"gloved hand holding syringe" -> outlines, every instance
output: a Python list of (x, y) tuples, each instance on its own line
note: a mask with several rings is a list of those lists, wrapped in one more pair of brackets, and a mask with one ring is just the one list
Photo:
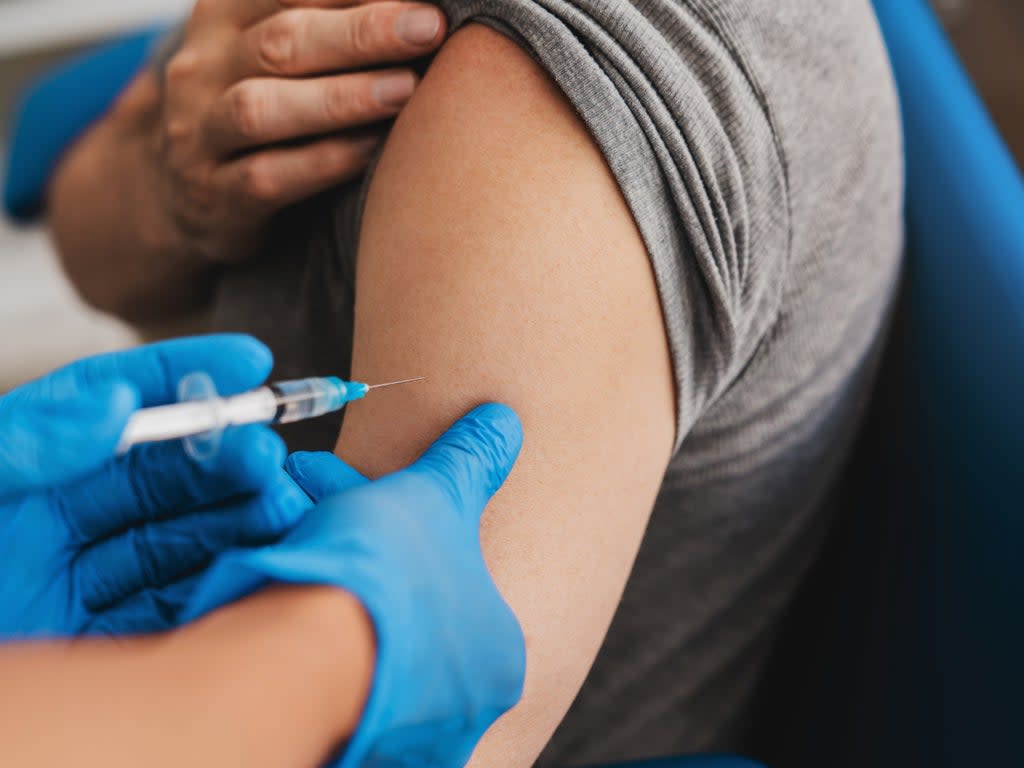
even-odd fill
[(137, 444), (182, 439), (193, 458), (204, 459), (216, 452), (221, 434), (228, 427), (250, 424), (284, 424), (312, 418), (340, 410), (348, 403), (363, 398), (372, 390), (421, 381), (423, 377), (372, 385), (356, 382), (347, 382), (335, 377), (311, 378), (273, 383), (244, 393), (228, 397), (219, 397), (209, 377), (202, 373), (195, 373), (182, 379), (179, 388), (179, 403), (139, 410), (130, 418), (118, 447), (119, 453), (125, 453)]

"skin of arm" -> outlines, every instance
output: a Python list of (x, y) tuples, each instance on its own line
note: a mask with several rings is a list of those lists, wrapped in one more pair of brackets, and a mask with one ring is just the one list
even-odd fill
[(0, 649), (0, 678), (5, 684), (0, 703), (0, 763), (28, 768), (61, 765), (103, 768), (178, 767), (184, 765), (214, 768), (232, 765), (309, 768), (321, 764), (354, 732), (369, 692), (375, 660), (374, 630), (360, 603), (345, 592), (329, 588), (281, 588), (269, 590), (221, 610), (190, 627), (165, 635), (116, 642), (105, 640)]
[(514, 43), (486, 27), (470, 24), (447, 41), (390, 136), (369, 192), (360, 241), (353, 373), (364, 380), (423, 374), (428, 382), (401, 391), (384, 391), (347, 413), (337, 453), (372, 478), (411, 461), (458, 413), (490, 399), (509, 403), (521, 415), (526, 440), (517, 468), (482, 520), (483, 549), (494, 579), (524, 627), (528, 652), (528, 672), (523, 702), (491, 729), (473, 756), (472, 768), (531, 766), (568, 708), (588, 672), (619, 601), (670, 456), (674, 433), (674, 396), (670, 360), (654, 279), (641, 237), (604, 159), (569, 103), (541, 69)]

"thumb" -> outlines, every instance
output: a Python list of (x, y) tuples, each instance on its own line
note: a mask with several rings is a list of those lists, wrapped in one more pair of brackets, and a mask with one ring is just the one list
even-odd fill
[(521, 424), (515, 412), (506, 406), (498, 404), (487, 404), (478, 407), (457, 422), (431, 446), (410, 469), (417, 474), (426, 475), (445, 489), (460, 509), (479, 518), (490, 499), (504, 483), (511, 471), (519, 454), (523, 438)]
[(292, 478), (306, 493), (315, 505), (327, 497), (366, 483), (369, 481), (356, 470), (331, 453), (321, 452), (298, 452), (289, 456), (285, 464), (285, 468)]
[(113, 381), (99, 384), (69, 397), (39, 397), (25, 389), (0, 400), (0, 497), (14, 495), (74, 481), (95, 470), (114, 457), (117, 444), (131, 414), (139, 405), (139, 393), (126, 382)]

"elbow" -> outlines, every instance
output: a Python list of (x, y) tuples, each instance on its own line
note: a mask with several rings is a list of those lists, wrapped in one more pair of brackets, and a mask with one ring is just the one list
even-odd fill
[(133, 302), (121, 292), (115, 289), (102, 270), (83, 264), (80, 255), (70, 252), (63, 247), (59, 237), (55, 236), (54, 240), (61, 267), (65, 276), (80, 301), (92, 309), (128, 321), (130, 316), (134, 314)]
[(62, 200), (55, 194), (50, 209), (51, 238), (63, 273), (82, 302), (93, 309), (133, 325), (151, 325), (174, 321), (194, 313), (212, 300), (216, 272), (210, 265), (185, 257), (175, 249), (137, 232), (138, 228), (130, 232), (120, 231), (116, 227), (131, 225), (102, 214), (92, 219), (67, 206), (74, 200)]
[(60, 217), (51, 213), (51, 240), (64, 275), (79, 299), (92, 309), (132, 323), (139, 310), (138, 303), (131, 294), (123, 271), (119, 270), (101, 254), (92, 252), (73, 231), (69, 231), (62, 226)]
[(59, 234), (55, 231), (56, 248), (63, 271), (79, 299), (91, 309), (114, 317), (130, 325), (141, 327), (148, 327), (179, 321), (194, 315), (212, 302), (214, 286), (214, 275), (202, 272), (185, 275), (146, 274), (142, 264), (128, 265), (85, 250), (77, 250), (62, 243)]
[(122, 322), (132, 326), (146, 326), (161, 322), (164, 317), (154, 315), (152, 309), (144, 306), (144, 302), (127, 295), (110, 290), (94, 280), (77, 280), (65, 269), (79, 299), (87, 306), (95, 311), (114, 316)]

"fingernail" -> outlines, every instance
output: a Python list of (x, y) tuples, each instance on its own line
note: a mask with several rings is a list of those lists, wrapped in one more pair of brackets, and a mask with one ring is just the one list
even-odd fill
[(396, 31), (399, 37), (410, 44), (420, 46), (427, 46), (435, 40), (441, 25), (441, 17), (439, 12), (433, 9), (425, 8), (415, 8), (407, 11), (398, 18), (396, 25)]
[(373, 87), (374, 99), (383, 106), (396, 107), (402, 106), (407, 102), (415, 87), (415, 77), (410, 73), (398, 73), (383, 76), (377, 79)]
[(356, 153), (368, 157), (372, 156), (380, 146), (381, 138), (377, 136), (372, 136), (364, 138), (355, 139), (352, 145)]

